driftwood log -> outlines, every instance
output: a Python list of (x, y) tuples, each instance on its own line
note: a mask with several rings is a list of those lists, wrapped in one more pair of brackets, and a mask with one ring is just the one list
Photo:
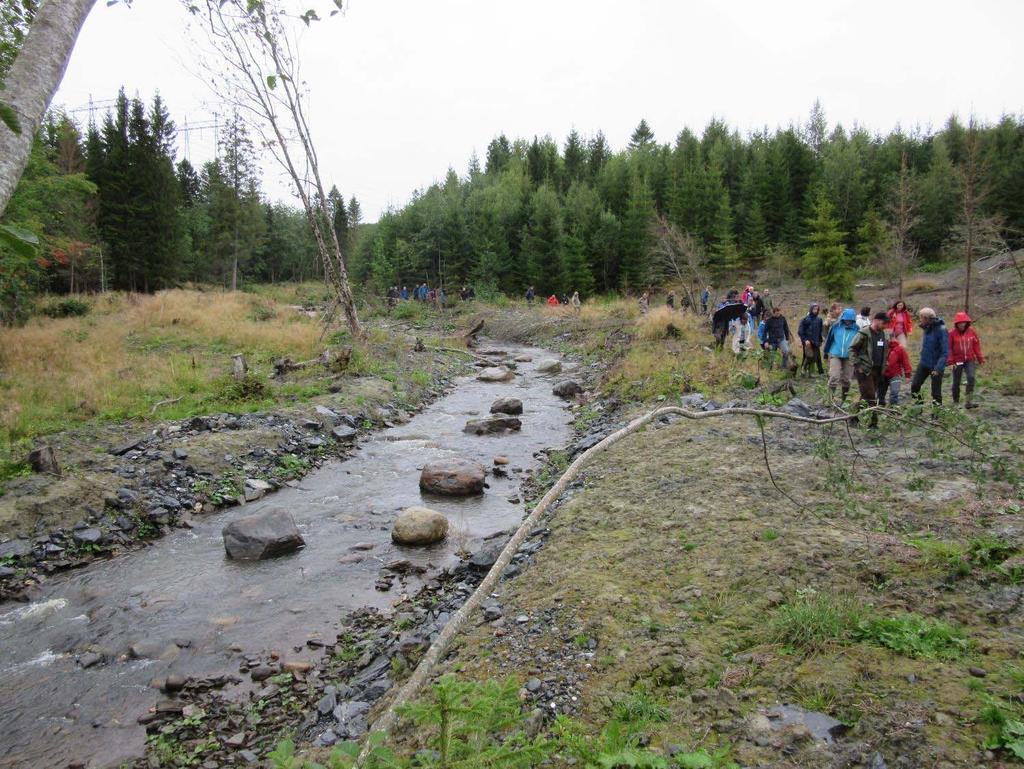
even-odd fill
[(296, 362), (289, 358), (277, 359), (273, 361), (274, 377), (281, 377), (292, 371), (301, 370), (313, 366), (319, 365), (330, 371), (342, 371), (346, 369), (351, 359), (352, 347), (345, 346), (333, 352), (330, 348), (326, 348), (320, 355), (313, 359)]

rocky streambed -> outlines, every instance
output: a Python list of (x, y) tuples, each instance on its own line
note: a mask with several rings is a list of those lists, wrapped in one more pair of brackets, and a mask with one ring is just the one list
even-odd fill
[[(43, 581), (28, 604), (7, 606), (0, 617), (0, 743), (3, 766), (110, 766), (142, 755), (150, 731), (150, 756), (173, 762), (182, 744), (212, 767), (225, 754), (253, 761), (266, 751), (272, 728), (257, 728), (263, 701), (278, 700), (267, 716), (324, 743), (359, 731), (371, 701), (380, 696), (470, 592), (524, 512), (520, 488), (551, 447), (565, 446), (572, 431), (565, 399), (552, 393), (565, 374), (537, 370), (548, 366), (542, 350), (513, 348), (489, 353), (490, 360), (506, 363), (512, 375), (490, 382), (467, 376), (451, 392), (405, 423), (369, 436), (345, 462), (330, 461), (301, 480), (232, 510), (191, 519), (191, 528), (174, 530), (148, 548)], [(271, 509), (286, 510), (294, 519), (307, 545), (292, 555), (253, 562), (227, 560), (220, 530), (236, 518)], [(424, 463), (454, 458), (473, 460), (488, 469), (484, 493), (460, 497), (422, 492), (418, 482)], [(448, 537), (433, 546), (406, 549), (391, 542), (391, 526), (403, 508), (427, 505), (449, 518)], [(488, 419), (491, 403), (502, 397), (522, 400), (519, 429), (503, 418), (494, 420), (494, 429), (464, 429), (469, 420)], [(525, 560), (540, 543), (540, 532), (518, 557)]]

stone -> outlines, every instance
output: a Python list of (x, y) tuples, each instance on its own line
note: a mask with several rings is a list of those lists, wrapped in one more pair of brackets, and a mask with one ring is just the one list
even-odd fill
[(347, 425), (341, 425), (332, 429), (331, 434), (336, 441), (343, 442), (352, 442), (358, 437), (358, 431), (354, 428)]
[(508, 457), (503, 455), (498, 456), (494, 457), (493, 462), (495, 466), (504, 466), (508, 465), (510, 461)]
[(503, 616), (503, 612), (500, 606), (495, 603), (484, 604), (482, 608), (485, 621), (494, 621), (499, 619)]
[(310, 672), (314, 667), (313, 663), (306, 661), (300, 661), (294, 660), (292, 661), (287, 661), (282, 664), (282, 670), (285, 672), (304, 674)]
[(317, 710), (320, 715), (325, 716), (331, 713), (337, 705), (337, 697), (336, 692), (332, 691), (324, 694), (317, 704)]
[(553, 374), (560, 373), (562, 369), (561, 361), (551, 358), (540, 360), (536, 365), (536, 372), (544, 374)]
[(13, 540), (0, 544), (0, 559), (9, 558), (22, 558), (28, 556), (32, 551), (32, 546), (28, 543), (22, 540)]
[(523, 402), (519, 399), (514, 397), (507, 396), (496, 399), (491, 406), (489, 411), (493, 414), (499, 414), (519, 415), (523, 413)]
[(315, 413), (325, 421), (331, 424), (337, 424), (341, 421), (341, 417), (334, 411), (326, 407), (318, 405), (315, 408)]
[(138, 439), (126, 442), (112, 448), (109, 453), (116, 456), (122, 456), (139, 447), (142, 443), (144, 439), (140, 438)]
[(485, 572), (491, 569), (500, 555), (504, 547), (503, 543), (497, 542), (486, 545), (475, 553), (469, 560), (470, 567), (476, 570)]
[(27, 462), (35, 472), (60, 476), (61, 472), (53, 448), (47, 445), (33, 449), (28, 455)]
[(80, 656), (77, 663), (84, 669), (90, 668), (102, 662), (104, 658), (100, 653), (90, 652)]
[(0, 579), (8, 579), (17, 575), (17, 571), (15, 568), (7, 566), (0, 566)]
[(244, 483), (243, 491), (246, 502), (252, 502), (262, 498), (268, 492), (273, 490), (275, 486), (264, 480), (256, 478), (247, 478)]
[(404, 509), (399, 515), (392, 528), (392, 540), (398, 545), (428, 545), (441, 541), (447, 536), (449, 525), (448, 519), (441, 513), (424, 507), (415, 506)]
[(539, 691), (543, 683), (537, 678), (530, 678), (526, 683), (526, 690), (532, 693)]
[(230, 558), (238, 560), (259, 560), (290, 553), (304, 546), (305, 542), (299, 532), (291, 515), (283, 510), (269, 509), (257, 514), (236, 519), (224, 527), (222, 532), (226, 553)]
[(477, 435), (501, 434), (506, 432), (521, 430), (522, 422), (516, 417), (504, 414), (494, 414), (487, 417), (469, 420), (464, 427), (464, 432)]
[(101, 543), (104, 537), (103, 533), (99, 528), (93, 527), (86, 528), (74, 531), (73, 535), (73, 539), (76, 543), (81, 545), (92, 544), (97, 544)]
[(982, 678), (987, 676), (987, 671), (982, 668), (978, 667), (971, 667), (967, 670), (972, 677)]
[(812, 410), (805, 402), (798, 398), (794, 397), (788, 402), (782, 410), (797, 416), (809, 418), (812, 416)]
[(171, 693), (179, 691), (184, 688), (186, 681), (184, 677), (176, 673), (172, 673), (167, 676), (164, 682), (162, 689), (166, 692)]
[(552, 389), (552, 393), (557, 396), (568, 399), (574, 397), (583, 392), (582, 386), (574, 380), (566, 380), (556, 384)]
[(275, 666), (265, 665), (258, 665), (250, 670), (250, 675), (253, 681), (260, 682), (268, 679), (279, 672)]
[(482, 493), (485, 480), (485, 470), (482, 465), (474, 461), (458, 458), (431, 461), (423, 467), (419, 483), (421, 491), (437, 494), (455, 496), (463, 496)]
[(370, 709), (370, 703), (362, 701), (348, 701), (337, 704), (332, 714), (339, 725), (335, 730), (339, 737), (349, 739), (361, 737), (368, 729), (367, 716)]
[(188, 452), (184, 449), (180, 448), (176, 448), (172, 450), (172, 455), (173, 459), (178, 460), (183, 460), (188, 458)]
[(477, 376), (478, 380), (486, 382), (505, 382), (511, 380), (514, 376), (514, 372), (510, 369), (504, 366), (495, 366), (482, 369)]
[(246, 743), (246, 736), (244, 732), (239, 732), (225, 739), (224, 744), (229, 747), (234, 748), (240, 748)]

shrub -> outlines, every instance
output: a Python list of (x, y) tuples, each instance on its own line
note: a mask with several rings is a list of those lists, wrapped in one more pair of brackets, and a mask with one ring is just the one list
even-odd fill
[(57, 318), (78, 317), (87, 315), (91, 309), (90, 303), (84, 300), (73, 297), (68, 297), (44, 305), (40, 308), (40, 312), (50, 318)]

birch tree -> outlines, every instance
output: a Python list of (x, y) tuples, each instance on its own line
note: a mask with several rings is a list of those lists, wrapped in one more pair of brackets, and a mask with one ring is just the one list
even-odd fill
[[(238, 108), (263, 139), (263, 147), (288, 174), (301, 201), (318, 248), (325, 280), (335, 296), (325, 319), (329, 321), (336, 308), (340, 309), (353, 336), (361, 336), (362, 332), (349, 282), (342, 246), (334, 227), (307, 116), (307, 93), (300, 71), (296, 27), (320, 20), (314, 9), (299, 14), (291, 13), (280, 0), (208, 0), (202, 5), (185, 0), (185, 5), (212, 49), (213, 57), (204, 62), (217, 96)], [(337, 13), (342, 0), (335, 0), (337, 7), (330, 14)]]
[(51, 0), (40, 5), (8, 73), (1, 84), (0, 97), (0, 215), (4, 211), (27, 163), (35, 135), (41, 125), (46, 111), (62, 79), (79, 32), (96, 0)]
[(908, 164), (906, 152), (901, 155), (901, 167), (894, 186), (888, 212), (889, 247), (887, 251), (887, 258), (882, 265), (883, 270), (892, 281), (898, 284), (897, 298), (903, 300), (903, 287), (905, 275), (913, 266), (917, 258), (918, 248), (911, 234), (920, 220), (917, 211), (917, 205), (914, 193), (912, 176)]

